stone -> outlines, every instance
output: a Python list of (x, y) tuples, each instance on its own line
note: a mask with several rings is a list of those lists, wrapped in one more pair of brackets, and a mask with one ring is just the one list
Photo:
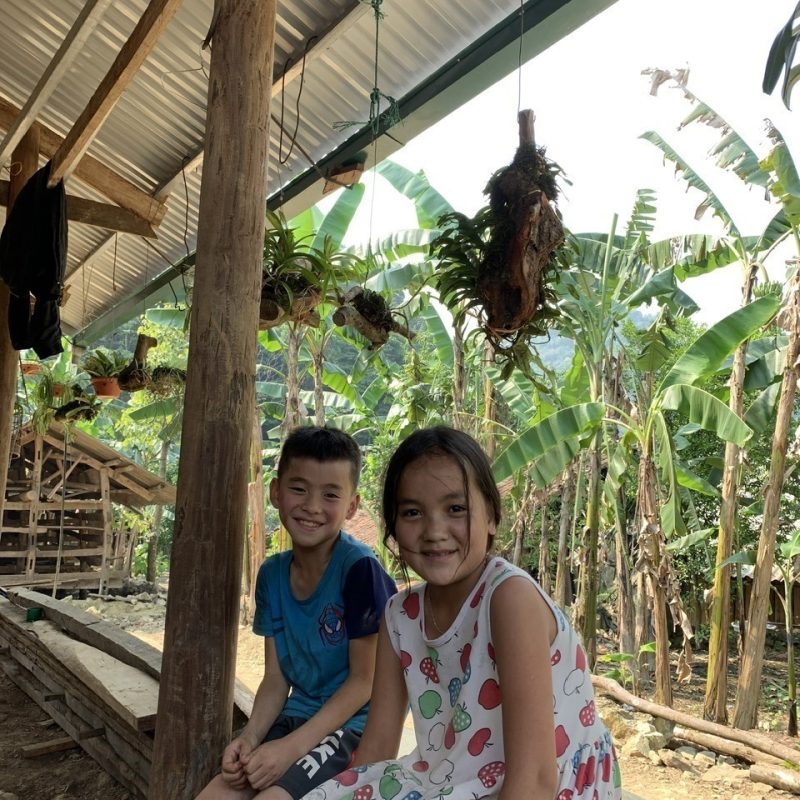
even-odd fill
[(666, 748), (663, 748), (657, 752), (663, 763), (667, 766), (678, 770), (696, 775), (698, 771), (691, 760), (684, 755)]
[(631, 714), (617, 707), (604, 707), (599, 710), (599, 713), (615, 742), (625, 742), (637, 733)]
[(642, 734), (636, 734), (626, 741), (621, 750), (622, 756), (648, 758), (652, 749), (646, 735)]
[(705, 772), (699, 779), (705, 782), (715, 783), (719, 785), (735, 786), (749, 779), (747, 771), (741, 770), (726, 764), (717, 764)]
[(716, 754), (714, 752), (706, 750), (700, 750), (694, 758), (695, 764), (703, 769), (709, 768), (715, 765), (717, 762)]
[(658, 753), (651, 751), (647, 754), (649, 759), (654, 766), (663, 766), (664, 763)]
[(675, 749), (675, 753), (676, 752), (689, 758), (694, 759), (698, 752), (697, 749), (688, 745), (683, 745)]
[(0, 800), (18, 800), (18, 795), (0, 790)]
[(729, 755), (722, 754), (717, 757), (717, 763), (720, 764), (734, 765), (737, 763), (735, 758)]

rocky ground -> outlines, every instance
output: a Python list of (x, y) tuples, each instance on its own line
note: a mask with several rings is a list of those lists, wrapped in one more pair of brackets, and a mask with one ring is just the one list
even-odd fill
[[(654, 800), (784, 800), (795, 796), (749, 780), (746, 765), (695, 747), (668, 748), (656, 720), (620, 706), (608, 698), (597, 698), (598, 710), (612, 729), (620, 758), (624, 789), (631, 797)], [(0, 800), (132, 800), (129, 794), (79, 748), (28, 759), (22, 757), (21, 746), (63, 737), (63, 732), (0, 671)], [(164, 593), (137, 592), (124, 598), (105, 600), (94, 598), (74, 602), (90, 612), (114, 622), (135, 635), (158, 647), (162, 646), (165, 605)], [(241, 628), (239, 638), (238, 677), (255, 691), (263, 673), (263, 643), (246, 628)], [(675, 706), (681, 710), (697, 715), (702, 706), (704, 674), (701, 662), (690, 685), (677, 689)], [(776, 652), (776, 660), (767, 662), (765, 685), (774, 684), (785, 671)], [(772, 729), (781, 727), (780, 715), (767, 710), (762, 714), (763, 728)], [(773, 730), (774, 740), (793, 745), (792, 740)]]

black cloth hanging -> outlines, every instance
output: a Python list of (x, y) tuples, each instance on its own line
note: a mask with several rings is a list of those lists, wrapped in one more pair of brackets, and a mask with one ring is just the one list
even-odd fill
[[(32, 348), (41, 359), (62, 352), (59, 304), (62, 296), (67, 250), (66, 194), (62, 180), (53, 188), (46, 187), (51, 169), (49, 162), (29, 179), (18, 195), (0, 236), (0, 277), (8, 285), (10, 292), (8, 322), (12, 346), (17, 350)], [(30, 295), (36, 299), (32, 309)]]

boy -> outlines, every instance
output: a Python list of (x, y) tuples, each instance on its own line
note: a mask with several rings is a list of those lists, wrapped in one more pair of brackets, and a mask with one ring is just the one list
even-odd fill
[(292, 549), (271, 557), (261, 566), (257, 580), (254, 631), (265, 637), (265, 676), (258, 688), (250, 721), (223, 753), (222, 772), (198, 795), (198, 800), (220, 798), (242, 800), (297, 800), (347, 767), (363, 730), (372, 684), (378, 628), (386, 601), (397, 589), (370, 549), (341, 531), (342, 524), (356, 513), (359, 501), (357, 486), (361, 463), (360, 449), (350, 436), (333, 428), (306, 427), (293, 430), (282, 447), (277, 476), (270, 485), (270, 499), (292, 541)]

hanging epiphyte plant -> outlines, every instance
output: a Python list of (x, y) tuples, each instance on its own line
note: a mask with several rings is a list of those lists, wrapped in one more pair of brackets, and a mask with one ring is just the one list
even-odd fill
[(495, 173), (485, 189), (490, 203), (471, 218), (459, 213), (446, 214), (438, 222), (443, 231), (432, 244), (432, 250), (439, 263), (435, 279), (442, 299), (457, 316), (472, 310), (478, 314), (480, 325), (500, 360), (509, 364), (508, 371), (515, 365), (528, 370), (532, 338), (547, 335), (550, 319), (555, 316), (554, 295), (550, 285), (554, 279), (557, 253), (564, 240), (563, 226), (553, 204), (557, 197), (557, 179), (562, 174), (558, 165), (546, 158), (545, 148), (536, 146), (533, 131), (533, 112), (524, 111), (519, 114), (520, 144), (511, 164)]

